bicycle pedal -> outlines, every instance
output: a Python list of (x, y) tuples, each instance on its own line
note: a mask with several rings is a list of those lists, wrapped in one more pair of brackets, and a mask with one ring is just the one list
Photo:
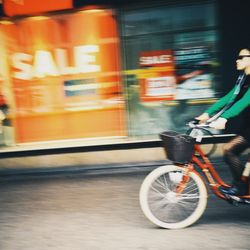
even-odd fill
[(250, 205), (250, 199), (248, 198), (241, 198), (241, 203), (248, 205)]
[(250, 205), (250, 200), (248, 199), (244, 199), (244, 203)]
[(236, 196), (230, 195), (225, 195), (227, 199), (227, 200), (230, 204), (235, 206), (239, 206), (239, 205), (242, 201), (242, 199)]
[(243, 198), (236, 196), (231, 195), (227, 195), (228, 202), (233, 205), (235, 206), (239, 206), (241, 204), (246, 204), (250, 205), (250, 199)]

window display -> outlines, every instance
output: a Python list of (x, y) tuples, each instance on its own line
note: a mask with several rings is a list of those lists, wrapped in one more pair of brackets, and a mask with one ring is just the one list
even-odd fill
[(92, 9), (73, 13), (31, 17), (18, 19), (12, 22), (3, 22), (0, 27), (5, 36), (1, 45), (7, 52), (7, 58), (9, 73), (8, 77), (12, 87), (13, 97), (14, 118), (17, 142), (24, 142), (41, 141), (95, 137), (124, 136), (126, 133), (125, 129), (124, 114), (125, 108), (122, 91), (119, 43), (116, 18), (112, 10)]
[(130, 118), (129, 123), (129, 133), (133, 136), (157, 136), (161, 132), (168, 129), (180, 131), (185, 131), (185, 124), (208, 105), (213, 102), (220, 93), (220, 89), (221, 85), (218, 79), (218, 73), (217, 44), (218, 36), (217, 31), (216, 6), (214, 2), (205, 2), (201, 1), (196, 3), (186, 3), (171, 5), (161, 5), (148, 8), (124, 11), (122, 16), (123, 32), (123, 44), (125, 48), (126, 57), (124, 59), (125, 71), (128, 96), (128, 106)]

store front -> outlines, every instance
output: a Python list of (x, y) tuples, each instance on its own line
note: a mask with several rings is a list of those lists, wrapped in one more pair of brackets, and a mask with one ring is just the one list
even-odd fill
[(13, 122), (16, 132), (17, 143), (24, 142), (69, 139), (91, 137), (122, 136), (126, 135), (124, 117), (125, 108), (122, 91), (120, 58), (119, 51), (119, 39), (117, 31), (117, 24), (114, 18), (112, 10), (105, 10), (93, 9), (65, 14), (24, 18), (14, 21), (3, 21), (0, 27), (3, 34), (5, 43), (0, 44), (4, 47), (7, 64), (5, 71), (5, 79), (8, 78), (10, 90), (13, 97)]
[(92, 8), (10, 19), (0, 21), (0, 32), (1, 36), (0, 53), (2, 58), (1, 67), (1, 84), (11, 108), (10, 117), (15, 133), (15, 139), (17, 143), (94, 138), (98, 140), (115, 137), (142, 138), (157, 137), (159, 132), (168, 129), (183, 131), (187, 121), (200, 113), (221, 94), (221, 85), (218, 72), (219, 65), (217, 44), (219, 40), (216, 1), (188, 1), (162, 4), (155, 2), (149, 5), (141, 3), (134, 7), (100, 8)]
[(126, 80), (128, 95), (129, 122), (130, 134), (136, 136), (145, 136), (157, 134), (162, 131), (169, 129), (180, 131), (184, 131), (186, 122), (198, 115), (209, 105), (213, 102), (220, 92), (221, 83), (218, 78), (218, 72), (219, 62), (217, 56), (218, 52), (217, 43), (219, 39), (217, 29), (216, 3), (212, 1), (208, 2), (204, 2), (200, 1), (195, 3), (161, 5), (148, 8), (132, 9), (123, 12), (122, 20), (124, 49), (126, 56), (124, 57), (126, 68)]

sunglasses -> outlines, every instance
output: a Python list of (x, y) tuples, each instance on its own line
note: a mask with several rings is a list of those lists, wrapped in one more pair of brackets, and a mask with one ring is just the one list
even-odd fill
[(237, 57), (237, 60), (241, 60), (246, 57), (250, 57), (250, 55), (241, 55)]

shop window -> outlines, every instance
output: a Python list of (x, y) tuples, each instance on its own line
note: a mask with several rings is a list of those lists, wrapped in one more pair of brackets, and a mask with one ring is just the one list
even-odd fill
[[(209, 105), (215, 100), (220, 90), (220, 82), (218, 79), (218, 71), (219, 63), (217, 58), (218, 52), (217, 48), (218, 34), (216, 7), (214, 0), (209, 3), (200, 1), (196, 3), (190, 2), (180, 4), (164, 5), (134, 9), (124, 10), (121, 17), (122, 36), (123, 38), (122, 43), (125, 56), (123, 61), (125, 78), (127, 82), (129, 117), (129, 129), (130, 135), (137, 136), (157, 136), (159, 132), (169, 129), (180, 131), (186, 130), (185, 124), (189, 120), (198, 115)], [(143, 60), (144, 63), (139, 63)]]

